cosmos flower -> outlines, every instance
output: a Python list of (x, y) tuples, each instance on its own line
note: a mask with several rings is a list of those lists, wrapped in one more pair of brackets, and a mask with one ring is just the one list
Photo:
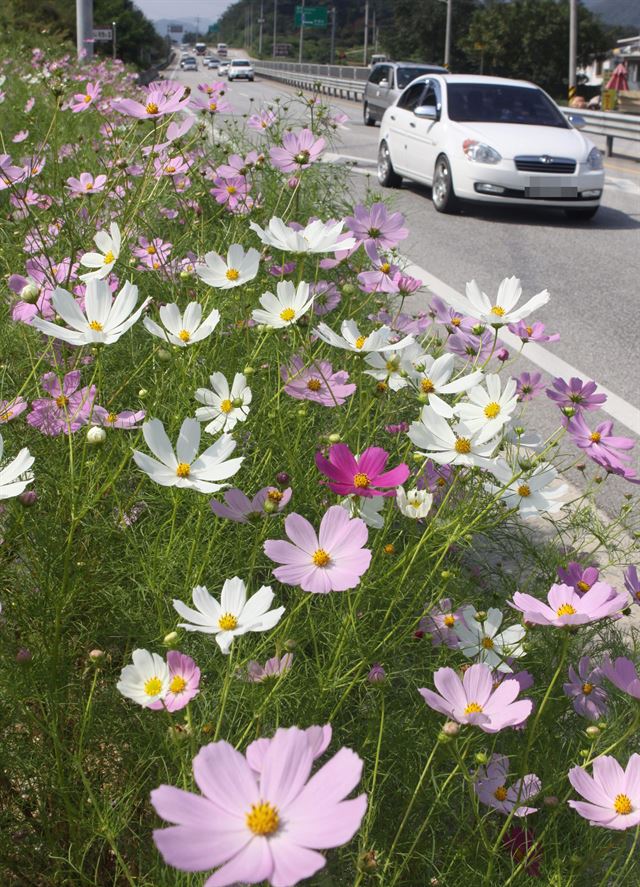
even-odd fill
[(504, 460), (499, 458), (492, 463), (489, 469), (500, 485), (487, 482), (486, 486), (488, 490), (499, 495), (509, 509), (516, 508), (523, 518), (530, 518), (542, 513), (554, 514), (561, 510), (564, 504), (563, 500), (569, 488), (565, 483), (550, 489), (558, 477), (558, 473), (554, 467), (546, 463), (538, 464), (532, 473), (523, 474), (519, 468), (513, 468)]
[(463, 618), (462, 608), (454, 609), (450, 598), (442, 598), (439, 602), (430, 608), (419, 622), (419, 630), (431, 636), (433, 646), (445, 645), (454, 649), (459, 646), (459, 639), (455, 627)]
[(332, 407), (344, 404), (347, 397), (351, 396), (356, 391), (356, 385), (348, 382), (349, 376), (346, 371), (334, 371), (331, 363), (324, 361), (315, 361), (310, 367), (305, 367), (303, 360), (300, 356), (293, 356), (288, 367), (281, 366), (281, 376), (284, 383), (284, 391), (292, 397), (298, 399), (309, 400), (327, 407)]
[(396, 492), (396, 502), (398, 507), (402, 514), (413, 519), (422, 519), (426, 517), (431, 509), (433, 502), (433, 495), (425, 490), (414, 489), (407, 491), (401, 485)]
[(169, 690), (171, 675), (169, 667), (159, 655), (143, 649), (135, 649), (132, 654), (133, 664), (125, 666), (122, 671), (116, 687), (121, 694), (144, 707), (150, 707), (156, 703), (161, 703)]
[(168, 92), (153, 83), (147, 90), (146, 101), (143, 103), (130, 99), (111, 100), (112, 109), (122, 114), (139, 119), (157, 119), (163, 116), (185, 109), (189, 102), (189, 95), (180, 84), (174, 84), (172, 88), (179, 87), (173, 92)]
[(576, 766), (569, 771), (568, 777), (573, 787), (586, 801), (569, 800), (567, 803), (594, 826), (617, 830), (625, 830), (637, 826), (640, 822), (640, 754), (632, 754), (625, 770), (614, 757), (606, 755), (597, 756), (592, 764), (593, 776), (589, 775), (584, 768)]
[(396, 342), (391, 342), (392, 332), (388, 326), (382, 326), (368, 335), (363, 335), (354, 320), (350, 319), (342, 321), (340, 336), (324, 323), (320, 323), (313, 331), (323, 341), (332, 346), (357, 353), (382, 352), (391, 350), (398, 351), (411, 345), (415, 342), (412, 336), (408, 336)]
[(264, 109), (256, 114), (250, 115), (247, 121), (247, 126), (252, 129), (259, 131), (263, 131), (269, 129), (276, 122), (277, 118), (276, 114), (271, 109)]
[(139, 428), (142, 421), (145, 417), (145, 410), (140, 410), (136, 411), (130, 410), (124, 410), (119, 413), (112, 412), (101, 406), (95, 404), (91, 417), (91, 423), (107, 428), (122, 429), (130, 430)]
[(214, 599), (205, 586), (196, 586), (191, 593), (195, 609), (189, 607), (179, 600), (174, 599), (173, 606), (180, 616), (188, 621), (178, 625), (188, 631), (215, 635), (215, 639), (223, 654), (228, 654), (234, 639), (248, 632), (261, 632), (269, 630), (277, 624), (286, 608), (282, 607), (269, 610), (275, 594), (269, 586), (262, 586), (248, 601), (245, 583), (238, 577), (225, 580), (222, 589), (220, 602)]
[(461, 421), (454, 428), (430, 406), (424, 406), (421, 411), (419, 420), (412, 423), (408, 433), (409, 438), (423, 455), (439, 464), (473, 466), (488, 468), (490, 459), (496, 449), (497, 441), (493, 440), (480, 444), (474, 434)]
[(557, 569), (557, 575), (563, 584), (572, 586), (578, 594), (585, 594), (599, 580), (599, 569), (595, 566), (590, 566), (583, 568), (578, 562), (572, 561), (567, 564), (566, 569), (559, 567)]
[(526, 402), (533, 399), (545, 390), (545, 384), (542, 380), (542, 373), (533, 373), (523, 372), (520, 376), (515, 378), (516, 384), (516, 392), (519, 402)]
[(101, 93), (100, 82), (96, 81), (95, 83), (89, 82), (86, 85), (85, 92), (74, 94), (69, 106), (72, 113), (79, 113), (85, 111), (97, 102)]
[(47, 436), (56, 436), (61, 433), (73, 433), (87, 423), (92, 412), (96, 391), (95, 386), (80, 387), (81, 375), (80, 371), (73, 371), (66, 374), (61, 382), (54, 372), (44, 374), (41, 380), (42, 387), (50, 397), (32, 400), (31, 410), (27, 417), (27, 423)]
[(110, 274), (120, 254), (122, 244), (120, 230), (117, 224), (114, 222), (110, 224), (110, 233), (99, 231), (93, 239), (100, 252), (91, 252), (83, 254), (80, 259), (80, 263), (85, 267), (97, 269), (79, 276), (86, 281), (94, 279), (104, 279)]
[(468, 400), (457, 404), (453, 409), (455, 414), (460, 418), (475, 437), (477, 444), (483, 444), (493, 439), (500, 433), (504, 426), (510, 423), (512, 416), (518, 405), (518, 399), (516, 395), (516, 383), (514, 379), (509, 379), (502, 391), (500, 377), (496, 374), (488, 374), (484, 380), (484, 385), (478, 385), (470, 389), (467, 393)]
[(278, 513), (284, 509), (290, 501), (292, 493), (291, 487), (281, 491), (274, 487), (263, 487), (251, 500), (239, 488), (233, 488), (226, 491), (224, 495), (224, 504), (212, 499), (210, 503), (211, 510), (216, 516), (242, 523), (249, 523), (251, 517), (258, 516), (265, 517), (269, 515)]
[[(321, 725), (313, 725), (303, 730), (310, 748), (314, 760), (322, 756), (330, 744), (332, 737), (332, 728), (330, 724)], [(246, 755), (247, 762), (254, 773), (260, 774), (263, 770), (267, 753), (274, 737), (262, 737), (253, 741), (247, 746)]]
[(538, 625), (562, 627), (585, 624), (618, 614), (626, 605), (627, 599), (625, 593), (617, 593), (608, 585), (599, 582), (594, 584), (588, 592), (581, 596), (570, 586), (555, 583), (548, 593), (548, 604), (528, 594), (516, 592), (509, 604), (524, 614), (525, 621)]
[(268, 660), (264, 666), (253, 660), (247, 664), (247, 680), (252, 683), (262, 683), (270, 679), (277, 678), (289, 671), (292, 665), (293, 657), (293, 653), (286, 653), (281, 658), (276, 656)]
[(455, 623), (454, 631), (459, 640), (459, 648), (464, 655), (484, 663), (497, 671), (511, 673), (513, 669), (507, 660), (524, 656), (524, 648), (522, 644), (526, 631), (522, 625), (512, 625), (499, 632), (504, 616), (498, 608), (489, 608), (484, 619), (479, 619), (475, 608), (470, 605), (462, 609), (461, 618)]
[(201, 422), (206, 422), (205, 431), (210, 434), (216, 434), (221, 431), (227, 432), (232, 430), (238, 422), (244, 422), (248, 415), (252, 397), (251, 389), (246, 385), (246, 376), (236, 372), (231, 389), (223, 373), (215, 372), (209, 377), (212, 390), (203, 388), (196, 389), (195, 399), (206, 406), (196, 408), (196, 418)]
[(399, 212), (390, 213), (384, 203), (376, 202), (369, 207), (359, 204), (354, 208), (353, 215), (345, 218), (345, 224), (347, 228), (354, 236), (359, 244), (372, 244), (376, 249), (389, 250), (397, 246), (400, 241), (408, 237), (409, 231), (404, 225), (405, 221), (404, 216)]
[(192, 301), (187, 306), (183, 314), (176, 303), (164, 305), (159, 309), (160, 318), (165, 329), (148, 317), (143, 318), (143, 326), (153, 335), (176, 346), (183, 348), (201, 341), (211, 335), (219, 323), (220, 317), (219, 311), (215, 307), (203, 321), (202, 318), (202, 304)]
[(0, 400), (0, 425), (5, 424), (15, 419), (26, 410), (28, 405), (25, 399), (21, 396), (17, 396), (11, 400)]
[(481, 802), (508, 816), (513, 810), (513, 815), (520, 817), (536, 812), (537, 808), (526, 806), (522, 804), (539, 793), (542, 786), (539, 778), (534, 774), (528, 774), (507, 787), (507, 782), (509, 770), (509, 760), (506, 756), (494, 753), (486, 767), (480, 766), (475, 774), (474, 790)]
[(451, 380), (455, 365), (454, 354), (444, 354), (437, 358), (430, 355), (421, 355), (414, 358), (410, 367), (405, 367), (417, 386), (419, 394), (424, 398), (437, 414), (446, 418), (454, 417), (454, 409), (443, 399), (442, 395), (456, 394), (467, 391), (475, 390), (484, 377), (483, 373), (478, 370)]
[(538, 321), (532, 322), (529, 324), (523, 320), (518, 321), (520, 322), (508, 324), (509, 331), (520, 338), (523, 343), (534, 342), (555, 342), (560, 340), (559, 333), (551, 334), (545, 334), (545, 325)]
[(620, 474), (633, 483), (640, 483), (640, 479), (628, 464), (631, 459), (630, 453), (626, 452), (634, 448), (634, 441), (630, 438), (612, 435), (613, 425), (612, 421), (606, 421), (597, 425), (594, 432), (588, 427), (582, 414), (578, 413), (567, 421), (567, 430), (574, 444), (578, 447), (595, 462), (613, 473)]
[(573, 377), (567, 382), (560, 377), (553, 379), (551, 388), (546, 391), (548, 397), (555, 402), (560, 409), (569, 409), (574, 412), (585, 410), (598, 410), (607, 400), (607, 396), (603, 393), (596, 393), (597, 383), (593, 381), (584, 382), (581, 378)]
[(315, 460), (318, 470), (328, 478), (327, 487), (342, 496), (353, 494), (364, 497), (382, 496), (393, 497), (397, 488), (405, 482), (409, 475), (409, 467), (403, 463), (388, 471), (383, 471), (390, 456), (384, 449), (377, 447), (368, 447), (357, 459), (346, 444), (338, 443), (330, 446), (327, 460), (320, 452), (316, 452)]
[(605, 677), (619, 689), (631, 696), (640, 700), (640, 677), (633, 662), (629, 659), (625, 657), (617, 657), (613, 663), (607, 655), (601, 663), (601, 670)]
[(67, 185), (70, 191), (73, 196), (80, 196), (86, 194), (98, 193), (104, 190), (107, 180), (107, 176), (103, 174), (94, 177), (91, 173), (83, 172), (79, 178), (71, 177), (67, 178)]
[(270, 149), (270, 158), (274, 167), (282, 172), (293, 173), (309, 168), (313, 162), (317, 161), (326, 145), (324, 138), (318, 138), (308, 129), (303, 129), (297, 133), (291, 132), (285, 132), (282, 137), (282, 147), (275, 146)]
[(228, 249), (226, 262), (220, 255), (212, 251), (204, 254), (204, 264), (198, 263), (195, 267), (196, 274), (209, 286), (222, 289), (228, 289), (243, 285), (256, 277), (259, 268), (260, 254), (256, 249), (252, 248), (245, 252), (241, 244), (232, 244)]
[[(637, 570), (634, 565), (630, 565), (627, 569), (624, 574), (625, 587), (631, 596), (634, 603), (640, 605), (640, 579), (638, 576)], [(0, 417), (2, 412), (2, 408), (0, 405)]]
[(263, 244), (273, 248), (288, 252), (301, 253), (325, 253), (348, 249), (356, 245), (353, 238), (339, 239), (344, 225), (343, 221), (323, 223), (320, 219), (309, 223), (306, 227), (296, 230), (286, 225), (282, 219), (275, 217), (270, 220), (267, 230), (263, 229), (254, 222), (250, 222), (249, 226), (258, 236)]
[[(27, 486), (33, 479), (33, 474), (30, 469), (35, 460), (27, 448), (22, 448), (15, 458), (0, 468), (0, 500), (4, 500), (18, 496), (23, 493)], [(0, 433), (0, 467), (2, 464), (4, 445), (2, 435)]]
[(504, 278), (499, 286), (497, 296), (494, 303), (480, 288), (474, 280), (466, 284), (467, 310), (469, 315), (485, 323), (495, 326), (501, 326), (512, 323), (516, 323), (526, 317), (549, 301), (550, 295), (546, 289), (542, 291), (517, 308), (522, 292), (520, 282), (516, 277)]
[(601, 685), (604, 673), (600, 667), (592, 667), (591, 661), (588, 656), (583, 656), (579, 662), (577, 671), (570, 665), (568, 671), (569, 681), (563, 685), (564, 693), (572, 699), (574, 710), (580, 715), (595, 721), (608, 713), (608, 695)]
[(290, 281), (282, 281), (277, 284), (276, 295), (270, 292), (263, 293), (259, 300), (263, 308), (252, 311), (252, 318), (256, 323), (265, 325), (274, 329), (281, 329), (295, 324), (312, 306), (313, 298), (310, 294), (309, 285), (304, 282), (300, 282), (297, 287)]

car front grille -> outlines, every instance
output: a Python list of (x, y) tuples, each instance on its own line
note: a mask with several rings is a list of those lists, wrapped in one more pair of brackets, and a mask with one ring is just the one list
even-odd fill
[(576, 166), (576, 161), (570, 158), (554, 157), (547, 155), (533, 155), (531, 156), (519, 156), (514, 158), (516, 167), (520, 171), (546, 173), (571, 174), (575, 172)]

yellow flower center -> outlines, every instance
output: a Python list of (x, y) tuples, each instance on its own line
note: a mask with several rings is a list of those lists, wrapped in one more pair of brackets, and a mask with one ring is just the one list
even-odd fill
[(519, 486), (517, 491), (519, 496), (525, 498), (531, 495), (530, 487), (526, 483)]
[(228, 185), (226, 189), (229, 195), (232, 195), (236, 193), (237, 189), (236, 187), (232, 185)]
[(232, 614), (227, 612), (220, 617), (218, 621), (219, 628), (225, 631), (233, 630), (237, 627), (238, 623), (236, 616)]
[(212, 101), (212, 102), (209, 103), (209, 107), (210, 111), (215, 111), (217, 108), (217, 103)]
[(295, 310), (289, 307), (287, 307), (280, 312), (280, 317), (283, 321), (287, 322), (291, 320), (295, 317)]
[(493, 649), (494, 647), (494, 643), (491, 637), (486, 636), (482, 638), (481, 642), (481, 646), (485, 649)]
[(624, 794), (618, 794), (614, 801), (614, 808), (617, 813), (621, 815), (628, 815), (634, 810), (630, 798)]
[(272, 501), (278, 503), (283, 499), (283, 493), (278, 490), (272, 489), (267, 494), (267, 498)]
[(492, 419), (499, 415), (501, 409), (500, 405), (496, 402), (491, 402), (485, 407), (484, 412), (485, 416), (489, 419)]
[(85, 94), (84, 98), (84, 102), (87, 103), (91, 102), (92, 98), (91, 95), (87, 94)]
[(312, 560), (315, 565), (321, 567), (325, 567), (330, 563), (331, 559), (330, 555), (326, 551), (322, 549), (317, 549), (313, 555)]
[(149, 696), (153, 696), (157, 695), (161, 692), (162, 688), (162, 682), (156, 675), (145, 682), (144, 687), (145, 693)]
[(355, 343), (355, 347), (358, 349), (362, 349), (366, 341), (367, 336), (360, 336), (356, 339)]
[(85, 190), (90, 191), (88, 190), (92, 190), (93, 186), (93, 183), (89, 182), (85, 184)]
[(370, 484), (370, 480), (368, 476), (364, 473), (356, 473), (353, 479), (354, 486), (361, 488), (367, 488)]
[(145, 108), (145, 111), (149, 114), (157, 114), (159, 110), (158, 106), (157, 104), (153, 102), (148, 102)]
[(109, 413), (106, 418), (105, 421), (110, 424), (114, 424), (117, 420), (118, 418), (117, 414), (113, 413)]
[(56, 405), (60, 408), (65, 408), (69, 402), (69, 400), (65, 395), (61, 395), (55, 398)]
[(165, 171), (170, 174), (175, 173), (176, 169), (176, 167), (175, 166), (170, 164), (165, 167)]
[(443, 618), (444, 625), (448, 627), (449, 628), (453, 627), (455, 623), (455, 617), (451, 614), (447, 615)]
[(584, 682), (582, 686), (582, 693), (585, 695), (590, 695), (594, 688), (594, 685), (588, 682)]
[(268, 802), (260, 802), (262, 803), (252, 805), (250, 812), (246, 814), (245, 821), (247, 826), (255, 835), (262, 836), (273, 834), (279, 828), (279, 816), (276, 808)]
[(501, 802), (507, 799), (507, 791), (504, 786), (500, 786), (495, 790), (494, 795), (497, 800)]
[(190, 332), (184, 329), (183, 329), (179, 332), (178, 337), (179, 339), (186, 343), (190, 340), (191, 336)]
[(435, 389), (434, 383), (428, 378), (424, 378), (421, 382), (421, 389), (423, 393), (427, 394), (432, 393)]
[(99, 322), (94, 320), (89, 323), (89, 326), (92, 330), (97, 331), (102, 331), (103, 329), (103, 325)]
[(566, 615), (574, 615), (577, 611), (571, 604), (565, 603), (558, 608), (556, 612), (558, 617)]
[(157, 253), (156, 247), (152, 244), (146, 248), (146, 250), (149, 255), (153, 255)]
[(505, 312), (505, 310), (500, 306), (496, 305), (491, 308), (491, 313), (499, 317), (500, 317), (504, 316)]
[(595, 443), (596, 443), (600, 442), (601, 438), (601, 434), (598, 432), (592, 432), (590, 435), (590, 440)]
[(577, 588), (584, 593), (585, 593), (590, 590), (591, 586), (591, 585), (582, 580), (579, 580), (576, 584)]
[(317, 391), (321, 389), (322, 385), (321, 381), (316, 378), (310, 378), (307, 383), (307, 388), (312, 391)]
[(13, 415), (13, 411), (9, 410), (7, 410), (3, 412), (0, 412), (0, 422), (6, 422), (10, 420)]
[(394, 554), (395, 552), (395, 546), (391, 543), (389, 543), (384, 546), (384, 550), (385, 554), (390, 555)]
[(462, 454), (466, 454), (470, 453), (471, 449), (471, 444), (469, 439), (464, 438), (460, 437), (456, 441), (454, 449), (457, 453)]
[(114, 261), (115, 257), (112, 251), (110, 250), (108, 251), (107, 251), (104, 257), (104, 263), (105, 265), (110, 263)]
[(233, 406), (232, 401), (228, 399), (223, 399), (220, 404), (220, 411), (226, 414), (230, 412)]
[(177, 694), (183, 692), (187, 685), (186, 681), (183, 677), (179, 675), (175, 675), (171, 681), (169, 685), (169, 690), (173, 693)]
[(226, 278), (231, 281), (238, 280), (240, 276), (240, 272), (234, 268), (229, 268), (226, 272)]
[(483, 706), (476, 702), (469, 702), (464, 710), (464, 714), (478, 713), (482, 713), (483, 709)]
[(380, 271), (385, 274), (388, 274), (390, 270), (391, 266), (388, 262), (384, 262), (380, 267)]
[(456, 327), (460, 326), (461, 322), (461, 318), (459, 317), (455, 317), (451, 319), (451, 324)]
[(181, 478), (188, 478), (190, 475), (190, 464), (181, 462), (178, 465), (176, 469), (176, 475)]

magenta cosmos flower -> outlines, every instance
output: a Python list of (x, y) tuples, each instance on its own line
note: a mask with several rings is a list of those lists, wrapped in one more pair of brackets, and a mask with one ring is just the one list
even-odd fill
[(293, 660), (293, 653), (286, 653), (281, 658), (277, 656), (273, 657), (266, 662), (264, 666), (253, 660), (248, 663), (247, 668), (247, 680), (252, 683), (262, 683), (270, 679), (278, 677), (290, 670)]
[(516, 323), (512, 323), (508, 325), (508, 330), (521, 339), (524, 344), (530, 341), (537, 342), (555, 342), (560, 340), (560, 336), (558, 333), (550, 334), (545, 333), (545, 326), (542, 322), (536, 321), (528, 324), (525, 320), (521, 320)]
[(77, 196), (84, 194), (88, 194), (97, 193), (103, 190), (107, 180), (107, 176), (103, 174), (98, 175), (94, 178), (92, 174), (88, 172), (82, 172), (79, 178), (71, 177), (67, 178), (67, 185), (72, 195)]
[(345, 371), (334, 371), (331, 364), (326, 361), (315, 361), (310, 367), (305, 367), (302, 357), (294, 356), (291, 360), (289, 367), (281, 366), (281, 376), (283, 380), (285, 392), (293, 398), (313, 401), (327, 407), (332, 407), (344, 404), (345, 400), (355, 392), (356, 385), (348, 382), (349, 374)]
[(32, 402), (32, 408), (27, 417), (28, 424), (47, 435), (52, 436), (74, 432), (87, 423), (92, 411), (96, 391), (95, 386), (79, 388), (81, 375), (78, 370), (66, 374), (61, 382), (54, 372), (44, 374), (41, 380), (42, 387), (50, 396), (46, 398), (37, 399)]
[(73, 98), (69, 106), (72, 112), (77, 113), (87, 110), (91, 105), (95, 103), (100, 96), (101, 90), (99, 80), (95, 83), (88, 82), (84, 93), (74, 94)]
[(434, 683), (438, 693), (422, 687), (418, 691), (429, 706), (461, 724), (471, 724), (488, 733), (495, 733), (509, 726), (519, 726), (527, 719), (531, 712), (534, 703), (527, 699), (515, 701), (520, 691), (520, 684), (515, 679), (505, 679), (494, 689), (491, 669), (483, 663), (476, 663), (465, 671), (462, 680), (452, 668), (447, 667), (438, 669), (434, 675)]
[(569, 780), (574, 788), (587, 802), (571, 800), (567, 803), (594, 826), (617, 830), (624, 830), (640, 824), (640, 754), (632, 754), (625, 771), (613, 756), (603, 755), (593, 761), (593, 776), (589, 775), (583, 768), (576, 766), (569, 771)]
[(579, 378), (573, 377), (567, 382), (559, 377), (552, 380), (552, 388), (547, 390), (547, 396), (555, 402), (559, 407), (564, 409), (569, 408), (576, 411), (597, 409), (608, 399), (604, 393), (596, 394), (597, 385), (595, 381), (584, 382)]
[(224, 495), (224, 504), (214, 499), (210, 503), (211, 511), (218, 517), (225, 518), (242, 523), (249, 523), (251, 517), (278, 513), (283, 510), (291, 499), (292, 492), (291, 488), (281, 491), (274, 487), (270, 486), (263, 488), (251, 499), (238, 488), (233, 488), (226, 491)]
[(359, 205), (355, 207), (353, 216), (346, 217), (345, 224), (355, 237), (359, 244), (372, 244), (378, 249), (386, 250), (394, 248), (398, 243), (409, 235), (409, 231), (404, 225), (404, 216), (399, 212), (389, 213), (385, 205), (378, 202), (369, 207)]
[(609, 681), (624, 692), (635, 698), (640, 700), (640, 677), (637, 672), (634, 663), (629, 659), (625, 657), (619, 657), (612, 663), (608, 656), (602, 662), (601, 668), (602, 672)]
[[(376, 496), (394, 497), (396, 488), (404, 483), (410, 475), (409, 467), (403, 463), (387, 472), (382, 472), (390, 456), (384, 449), (376, 447), (368, 447), (357, 460), (345, 444), (339, 443), (330, 447), (328, 460), (324, 458), (320, 452), (316, 453), (315, 459), (318, 470), (330, 479), (327, 485), (332, 491), (344, 496), (352, 494), (369, 498)], [(378, 488), (392, 488), (386, 490)]]
[(308, 129), (304, 129), (297, 133), (287, 132), (282, 136), (282, 147), (271, 147), (270, 152), (270, 158), (273, 166), (283, 172), (297, 172), (310, 167), (311, 163), (317, 160), (324, 149), (326, 144), (323, 138), (316, 139), (315, 135)]
[(144, 419), (146, 414), (144, 410), (135, 411), (129, 410), (125, 410), (119, 413), (112, 412), (101, 406), (95, 405), (93, 411), (91, 418), (92, 424), (100, 425), (106, 428), (125, 429), (127, 430), (140, 428), (140, 424)]
[(590, 430), (581, 414), (577, 414), (568, 420), (567, 429), (574, 443), (578, 447), (595, 462), (613, 473), (620, 474), (630, 481), (636, 483), (640, 482), (632, 468), (628, 464), (631, 458), (627, 451), (631, 450), (634, 446), (634, 441), (630, 438), (612, 435), (613, 423), (609, 421), (598, 424), (594, 431)]
[(265, 554), (272, 560), (283, 565), (274, 570), (274, 576), (282, 583), (301, 587), (305, 591), (324, 594), (334, 591), (344, 591), (357, 586), (363, 573), (368, 569), (371, 559), (371, 551), (363, 548), (368, 538), (368, 532), (365, 522), (359, 518), (350, 518), (348, 513), (340, 504), (329, 508), (322, 519), (318, 536), (311, 524), (301, 515), (294, 513), (285, 518), (285, 531), (291, 542), (280, 540), (267, 540), (264, 544)]
[(640, 579), (638, 576), (637, 570), (634, 565), (630, 565), (624, 573), (624, 580), (626, 589), (632, 597), (634, 603), (640, 605)]
[[(327, 750), (332, 738), (332, 728), (330, 723), (322, 726), (312, 725), (303, 731), (311, 749), (314, 761)], [(267, 752), (273, 739), (264, 737), (253, 741), (246, 747), (246, 760), (250, 767), (256, 774), (260, 774), (263, 770)]]
[(148, 89), (145, 102), (141, 103), (131, 99), (112, 100), (111, 106), (114, 110), (131, 117), (142, 119), (155, 119), (185, 109), (189, 102), (189, 95), (185, 93), (181, 86), (174, 93), (168, 93), (157, 87), (152, 86)]
[(580, 715), (594, 721), (607, 714), (608, 710), (607, 702), (608, 695), (601, 685), (604, 674), (601, 668), (592, 666), (589, 656), (585, 656), (580, 659), (577, 672), (571, 665), (568, 670), (569, 681), (563, 685), (564, 693), (572, 699), (574, 710)]
[(169, 682), (167, 694), (161, 699), (147, 706), (150, 710), (157, 710), (165, 708), (170, 712), (181, 710), (197, 695), (198, 691), (201, 673), (194, 660), (185, 654), (172, 650), (167, 653), (167, 663), (169, 670)]
[(526, 622), (540, 625), (560, 627), (585, 624), (618, 614), (626, 605), (627, 599), (625, 593), (618, 593), (609, 585), (598, 582), (584, 595), (578, 594), (572, 587), (562, 584), (554, 584), (548, 593), (546, 603), (528, 594), (516, 592), (509, 604), (523, 613)]
[(450, 598), (443, 598), (425, 614), (419, 623), (419, 630), (431, 636), (433, 646), (445, 645), (450, 648), (457, 648), (460, 642), (455, 630), (455, 625), (460, 621), (464, 622), (462, 608), (454, 609)]
[(570, 561), (566, 569), (559, 567), (557, 569), (557, 574), (562, 583), (572, 586), (578, 593), (583, 594), (587, 592), (599, 580), (599, 571), (597, 567), (591, 566), (584, 568), (578, 562)]
[(528, 774), (508, 787), (506, 786), (509, 770), (509, 760), (506, 756), (499, 754), (493, 754), (487, 766), (478, 769), (474, 786), (475, 792), (482, 803), (508, 816), (513, 810), (513, 815), (520, 817), (536, 812), (537, 808), (525, 806), (524, 802), (538, 794), (541, 789), (540, 779), (534, 774)]
[(18, 396), (11, 400), (0, 400), (0, 425), (5, 424), (13, 420), (26, 410), (28, 405), (22, 396)]
[(270, 743), (259, 775), (252, 771), (245, 756), (223, 740), (203, 747), (193, 761), (194, 778), (202, 796), (164, 785), (151, 792), (151, 801), (157, 813), (173, 825), (154, 831), (154, 840), (165, 862), (182, 871), (218, 870), (207, 879), (206, 887), (226, 887), (240, 882), (253, 884), (266, 881), (274, 887), (290, 887), (311, 876), (324, 867), (326, 860), (318, 851), (340, 846), (350, 841), (359, 828), (367, 806), (366, 794), (346, 799), (361, 779), (362, 761), (354, 752), (344, 747), (312, 776), (313, 750), (305, 732), (295, 727), (278, 730)]

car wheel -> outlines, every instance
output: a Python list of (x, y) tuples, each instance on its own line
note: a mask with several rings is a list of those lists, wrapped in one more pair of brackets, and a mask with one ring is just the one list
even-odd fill
[(450, 213), (454, 212), (459, 208), (459, 204), (455, 194), (449, 161), (445, 155), (440, 155), (437, 159), (435, 165), (432, 186), (432, 201), (435, 208), (438, 212), (445, 213)]
[(368, 103), (364, 101), (363, 110), (363, 121), (365, 126), (375, 126), (375, 117), (371, 115)]
[(254, 77), (250, 77), (249, 80), (250, 82), (254, 82)]
[(587, 221), (593, 218), (599, 210), (599, 205), (594, 207), (576, 208), (568, 208), (564, 210), (566, 217), (571, 220), (578, 221)]
[(379, 146), (377, 172), (379, 183), (384, 187), (396, 188), (400, 186), (403, 178), (395, 172), (391, 160), (389, 149), (386, 142), (382, 141)]

